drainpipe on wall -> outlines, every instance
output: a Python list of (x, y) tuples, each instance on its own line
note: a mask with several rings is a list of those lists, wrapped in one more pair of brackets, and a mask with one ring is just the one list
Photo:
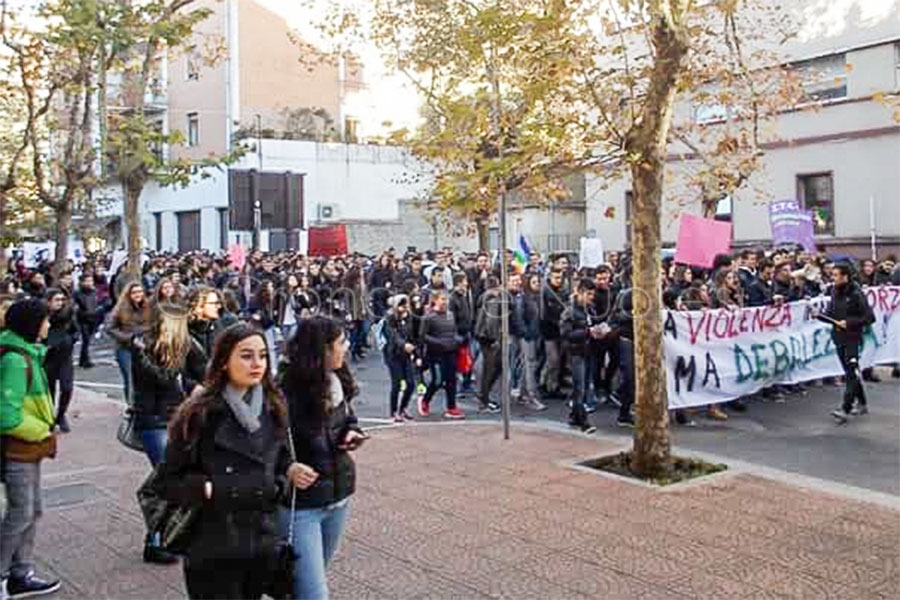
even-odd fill
[(348, 143), (348, 133), (346, 130), (345, 90), (346, 82), (346, 60), (342, 53), (339, 57), (338, 68), (339, 87), (338, 110), (338, 126), (341, 133), (341, 141)]
[[(240, 119), (239, 74), (239, 53), (238, 0), (226, 0), (225, 11), (225, 35), (227, 46), (227, 55), (225, 67), (225, 116), (226, 152), (230, 154), (235, 148), (235, 121)], [(226, 169), (226, 178), (230, 185), (230, 165)], [(239, 233), (235, 243), (243, 243), (243, 236)], [(227, 205), (230, 211), (230, 197)], [(226, 241), (229, 236), (225, 235)], [(230, 234), (230, 227), (227, 233)], [(223, 247), (223, 251), (228, 249)]]
[(225, 114), (226, 147), (228, 152), (233, 151), (234, 145), (235, 121), (240, 121), (239, 70), (239, 29), (238, 0), (226, 0), (226, 36), (228, 47), (225, 76), (226, 109)]

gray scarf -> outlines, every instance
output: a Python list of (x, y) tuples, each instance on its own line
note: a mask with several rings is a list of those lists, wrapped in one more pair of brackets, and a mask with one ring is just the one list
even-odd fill
[(263, 400), (263, 390), (261, 385), (254, 386), (245, 393), (237, 390), (228, 384), (223, 392), (224, 398), (238, 422), (250, 433), (256, 432), (260, 427), (260, 423), (259, 418), (262, 412)]

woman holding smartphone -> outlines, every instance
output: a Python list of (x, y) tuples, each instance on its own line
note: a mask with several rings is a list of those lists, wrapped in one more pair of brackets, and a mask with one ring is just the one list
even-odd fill
[(292, 543), (297, 556), (294, 575), (294, 597), (312, 600), (328, 599), (327, 567), (338, 546), (348, 515), (350, 498), (355, 490), (355, 464), (350, 454), (368, 438), (359, 427), (351, 403), (359, 391), (346, 364), (349, 345), (341, 323), (327, 317), (315, 316), (299, 322), (296, 333), (288, 345), (282, 386), (286, 397), (294, 451), (294, 462), (301, 464), (295, 501), (286, 496), (281, 516), (281, 530), (286, 536), (290, 534), (293, 519)]

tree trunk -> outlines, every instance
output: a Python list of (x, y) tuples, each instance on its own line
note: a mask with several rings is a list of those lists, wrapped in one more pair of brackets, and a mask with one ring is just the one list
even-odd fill
[(486, 252), (490, 252), (490, 240), (489, 236), (490, 232), (488, 219), (480, 218), (476, 220), (479, 251)]
[(99, 56), (98, 61), (99, 69), (97, 89), (97, 121), (98, 131), (97, 158), (99, 161), (99, 173), (101, 178), (105, 178), (107, 175), (108, 158), (106, 154), (107, 124), (107, 108), (108, 104), (107, 91), (107, 83), (108, 75), (106, 66), (107, 56), (106, 43), (101, 43), (99, 49)]
[(634, 470), (648, 476), (664, 470), (669, 461), (670, 446), (665, 378), (662, 320), (660, 315), (661, 301), (661, 233), (660, 228), (662, 179), (663, 167), (655, 168), (651, 171), (638, 166), (632, 170), (634, 193), (634, 213), (632, 221), (632, 277), (635, 344), (634, 369), (636, 377), (635, 399), (636, 407), (636, 425), (634, 441)]
[(143, 186), (143, 182), (133, 181), (127, 181), (122, 184), (125, 198), (124, 215), (127, 232), (127, 247), (128, 257), (126, 269), (132, 276), (139, 279), (141, 270), (141, 241), (139, 200)]
[(661, 210), (667, 140), (676, 93), (676, 84), (682, 73), (688, 49), (686, 34), (682, 28), (683, 18), (673, 18), (672, 11), (684, 10), (683, 4), (674, 2), (667, 8), (657, 8), (652, 29), (652, 39), (656, 52), (656, 58), (638, 124), (627, 137), (628, 153), (638, 157), (631, 166), (634, 191), (633, 238), (633, 287), (635, 344), (634, 351), (636, 422), (632, 469), (646, 478), (668, 470), (670, 459), (667, 395), (665, 381), (661, 292)]
[(58, 281), (60, 273), (63, 272), (63, 266), (66, 264), (68, 252), (68, 236), (72, 221), (72, 206), (70, 198), (64, 197), (59, 206), (54, 208), (54, 214), (56, 219), (55, 224), (56, 249), (52, 274), (54, 281)]
[(8, 259), (6, 253), (6, 247), (7, 241), (6, 237), (7, 233), (6, 224), (6, 213), (7, 191), (4, 189), (0, 189), (0, 276), (5, 276), (7, 273)]

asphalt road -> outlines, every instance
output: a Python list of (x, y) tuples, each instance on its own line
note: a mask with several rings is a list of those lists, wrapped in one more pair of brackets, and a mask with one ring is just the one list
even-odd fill
[[(828, 413), (840, 404), (841, 389), (833, 387), (813, 388), (804, 396), (790, 396), (785, 403), (751, 402), (747, 413), (733, 414), (727, 422), (712, 421), (699, 414), (694, 417), (694, 427), (672, 426), (672, 443), (680, 448), (705, 452), (803, 475), (900, 496), (900, 380), (890, 378), (886, 370), (882, 370), (883, 383), (866, 383), (870, 414), (852, 420), (845, 425), (837, 425)], [(358, 409), (359, 416), (370, 426), (388, 424), (388, 401), (389, 379), (381, 358), (376, 353), (354, 367), (361, 387)], [(91, 353), (97, 366), (89, 371), (76, 368), (76, 385), (105, 394), (113, 400), (124, 401), (124, 393), (110, 342), (101, 339)], [(567, 412), (564, 401), (555, 401), (546, 412), (532, 413), (516, 405), (513, 409), (514, 420), (544, 423), (565, 424)], [(616, 410), (602, 407), (592, 417), (600, 435), (631, 435), (615, 425)], [(477, 416), (474, 397), (460, 397), (460, 405), (471, 419), (499, 420), (499, 416)], [(439, 421), (443, 400), (440, 394), (435, 398), (431, 421)], [(77, 435), (77, 413), (73, 427)]]

